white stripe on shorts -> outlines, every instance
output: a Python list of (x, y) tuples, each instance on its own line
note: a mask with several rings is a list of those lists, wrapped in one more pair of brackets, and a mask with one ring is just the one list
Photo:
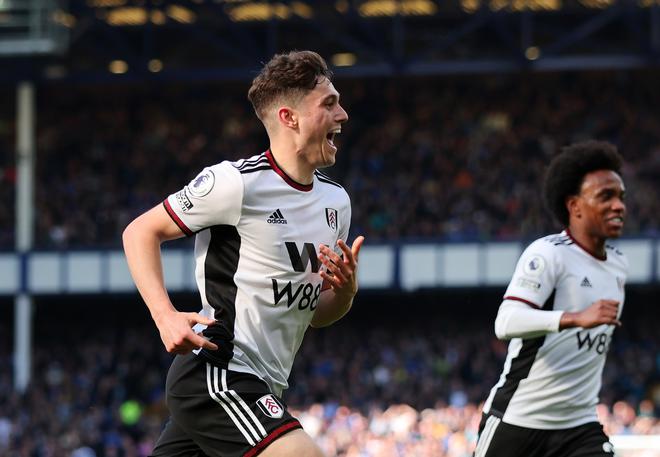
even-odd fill
[[(206, 363), (207, 371), (207, 385), (209, 393), (212, 399), (222, 406), (225, 411), (246, 439), (248, 443), (252, 446), (257, 445), (253, 438), (247, 431), (225, 402), (217, 396), (212, 386), (211, 375), (211, 363)], [(217, 377), (215, 377), (215, 384), (217, 389)], [(217, 376), (217, 368), (214, 373)]]
[(218, 367), (214, 367), (214, 381), (215, 393), (220, 395), (227, 405), (231, 407), (239, 418), (242, 420), (243, 424), (247, 426), (253, 437), (258, 442), (266, 436), (265, 430), (262, 436), (256, 431), (253, 424), (238, 407), (235, 401), (230, 398), (226, 389), (227, 386), (226, 381), (226, 370), (222, 369), (223, 389), (220, 391), (219, 382)]
[(254, 423), (259, 430), (261, 434), (261, 440), (267, 436), (267, 432), (259, 420), (251, 409), (247, 405), (244, 400), (240, 397), (236, 391), (228, 389), (227, 381), (226, 380), (227, 370), (223, 369), (221, 378), (223, 391), (225, 391), (237, 401), (245, 411), (252, 419)]
[(501, 421), (502, 420), (494, 416), (489, 416), (482, 432), (477, 443), (474, 456), (477, 457), (485, 457), (486, 453), (488, 450), (491, 441), (497, 428)]

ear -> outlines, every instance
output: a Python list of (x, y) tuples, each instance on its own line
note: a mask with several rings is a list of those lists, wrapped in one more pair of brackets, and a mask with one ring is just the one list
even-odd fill
[(566, 206), (570, 217), (581, 218), (581, 209), (580, 200), (578, 195), (573, 195), (566, 198)]
[(298, 127), (298, 117), (296, 111), (289, 107), (284, 106), (278, 109), (277, 116), (278, 114), (278, 120), (280, 124), (286, 127), (294, 129)]

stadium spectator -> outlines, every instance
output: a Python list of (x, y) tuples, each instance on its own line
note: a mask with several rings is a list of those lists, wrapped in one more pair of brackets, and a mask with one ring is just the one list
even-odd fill
[[(463, 457), (474, 448), (480, 415), (479, 404), (497, 378), (507, 347), (494, 337), (489, 323), (467, 322), (458, 329), (436, 318), (413, 322), (348, 322), (335, 328), (310, 331), (294, 366), (291, 390), (285, 399), (307, 430), (328, 455), (381, 457), (386, 448), (398, 457), (425, 455)], [(170, 363), (170, 356), (162, 351), (159, 337), (147, 322), (116, 327), (101, 324), (89, 329), (63, 322), (56, 328), (40, 323), (35, 341), (34, 376), (25, 395), (11, 393), (9, 330), (3, 321), (0, 325), (0, 401), (0, 447), (3, 456), (56, 456), (93, 451), (95, 456), (146, 456), (151, 451), (165, 416), (163, 377)], [(660, 434), (660, 398), (652, 397), (660, 382), (660, 342), (652, 320), (628, 321), (615, 337), (605, 369), (599, 416), (607, 434)], [(131, 399), (142, 407), (138, 421), (130, 425), (122, 419), (121, 406)], [(464, 406), (453, 406), (450, 400), (459, 389), (468, 397)], [(327, 378), (346, 380), (328, 383)], [(8, 443), (2, 439), (10, 429)]]
[[(427, 237), (439, 237), (449, 240), (481, 239), (486, 240), (533, 238), (556, 228), (540, 207), (538, 187), (546, 161), (562, 146), (589, 137), (616, 143), (627, 162), (622, 174), (628, 185), (629, 216), (626, 235), (653, 236), (659, 233), (660, 202), (657, 198), (660, 169), (660, 121), (653, 110), (660, 102), (657, 86), (657, 71), (510, 76), (386, 80), (382, 79), (341, 81), (351, 120), (339, 139), (343, 153), (331, 171), (353, 197), (353, 233), (365, 233), (371, 241)], [(37, 178), (37, 245), (46, 248), (118, 245), (121, 232), (129, 220), (164, 198), (163, 189), (176, 187), (179, 175), (193, 177), (203, 164), (246, 157), (266, 141), (244, 95), (246, 86), (239, 84), (179, 86), (149, 89), (128, 86), (79, 88), (79, 98), (54, 89), (45, 89), (39, 106)], [(5, 118), (0, 129), (0, 148), (11, 151), (13, 124)], [(10, 227), (11, 210), (0, 210), (0, 227)], [(2, 233), (0, 246), (11, 247), (13, 233)], [(2, 192), (3, 208), (14, 208), (8, 192)], [(0, 165), (11, 173), (11, 158)]]

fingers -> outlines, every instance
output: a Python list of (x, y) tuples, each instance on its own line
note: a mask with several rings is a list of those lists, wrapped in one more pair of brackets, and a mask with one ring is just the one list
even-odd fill
[[(336, 252), (325, 245), (320, 245), (319, 249), (322, 254), (330, 258), (332, 262), (339, 266), (343, 263), (354, 269), (356, 265), (360, 250), (365, 238), (362, 236), (358, 236), (355, 240), (350, 248), (349, 247), (344, 240), (340, 239), (337, 241), (337, 245), (343, 253), (343, 260)], [(319, 260), (323, 261), (320, 255)], [(346, 271), (346, 268), (341, 271)]]
[(364, 236), (358, 236), (354, 241), (350, 249), (343, 239), (339, 239), (337, 242), (338, 246), (344, 254), (344, 258), (347, 263), (353, 267), (357, 264), (359, 252), (364, 241)]
[(195, 339), (191, 338), (191, 342), (195, 347), (195, 349), (205, 349), (214, 351), (218, 350), (218, 346), (199, 334), (195, 334)]
[[(327, 246), (322, 243), (319, 247), (320, 254), (318, 259), (322, 261), (328, 258), (334, 263), (338, 265), (343, 262), (341, 257), (334, 251)], [(340, 239), (337, 244), (339, 244)], [(341, 244), (340, 247), (341, 249)]]
[(194, 312), (189, 312), (191, 313), (186, 313), (186, 317), (190, 326), (192, 326), (197, 323), (209, 326), (215, 324), (216, 321), (214, 319), (206, 317)]
[[(333, 278), (339, 280), (341, 282), (346, 281), (349, 273), (348, 269), (344, 261), (334, 251), (330, 250), (327, 246), (321, 245), (320, 248), (321, 253), (318, 257), (322, 264), (326, 267), (326, 271), (321, 271), (320, 272), (321, 276), (325, 278), (324, 274), (329, 278)], [(326, 274), (327, 270), (330, 274)]]
[(218, 346), (207, 339), (200, 333), (196, 334), (191, 329), (190, 333), (184, 336), (167, 351), (179, 355), (185, 355), (194, 350), (201, 349), (205, 349), (214, 351), (218, 350)]
[(328, 273), (324, 271), (320, 271), (319, 274), (322, 278), (330, 287), (337, 288), (341, 287), (346, 283), (345, 279), (341, 279), (336, 276), (328, 274)]
[(339, 247), (343, 254), (344, 261), (352, 265), (354, 265), (354, 258), (351, 250), (344, 241), (345, 240), (339, 239), (337, 242), (337, 246)]
[(620, 326), (621, 324), (619, 320), (618, 321), (619, 302), (614, 300), (603, 300), (602, 302), (603, 306), (603, 310), (605, 314), (609, 319), (609, 323)]
[(218, 350), (218, 346), (207, 339), (201, 334), (195, 333), (191, 327), (196, 324), (211, 325), (216, 324), (215, 320), (201, 315), (197, 313), (177, 313), (173, 314), (172, 318), (159, 328), (163, 342), (167, 351), (174, 354), (185, 355), (196, 349)]
[(596, 310), (598, 318), (596, 323), (613, 325), (620, 326), (622, 325), (618, 318), (619, 306), (619, 301), (608, 299), (602, 299), (594, 303), (594, 307)]
[(352, 246), (351, 249), (353, 256), (357, 262), (359, 252), (365, 239), (365, 237), (363, 236), (358, 236), (354, 241)]

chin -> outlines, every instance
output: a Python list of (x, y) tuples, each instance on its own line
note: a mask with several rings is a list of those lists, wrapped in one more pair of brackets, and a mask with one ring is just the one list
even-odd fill
[(618, 229), (614, 230), (610, 230), (608, 233), (607, 231), (607, 237), (610, 238), (617, 238), (621, 237), (623, 233), (623, 229)]
[(328, 153), (330, 154), (322, 153), (321, 156), (321, 163), (316, 167), (319, 168), (325, 168), (333, 166), (336, 162), (336, 157), (334, 153)]

